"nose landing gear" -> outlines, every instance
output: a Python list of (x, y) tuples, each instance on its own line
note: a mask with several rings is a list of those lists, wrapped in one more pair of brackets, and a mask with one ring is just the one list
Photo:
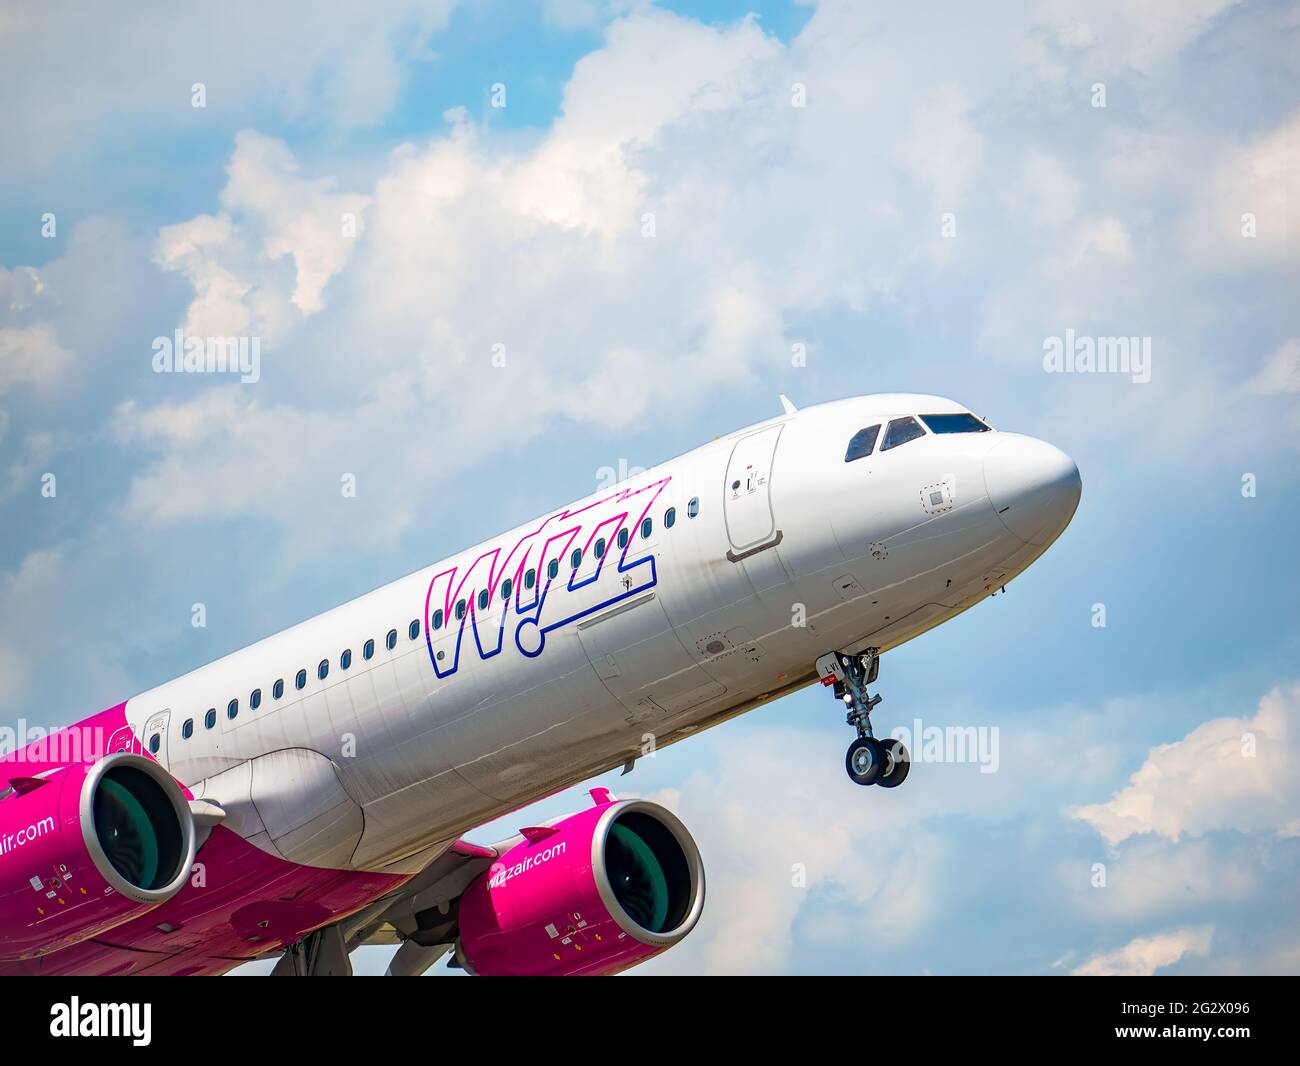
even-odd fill
[(816, 668), (824, 686), (833, 686), (834, 695), (847, 707), (846, 722), (856, 730), (858, 736), (850, 745), (846, 755), (846, 769), (853, 782), (862, 785), (878, 784), (891, 789), (902, 784), (910, 769), (910, 756), (902, 742), (891, 737), (882, 741), (875, 738), (870, 718), (871, 711), (883, 700), (880, 695), (870, 695), (865, 688), (877, 679), (879, 671), (879, 652), (875, 647), (855, 655), (839, 652), (826, 653), (817, 660)]

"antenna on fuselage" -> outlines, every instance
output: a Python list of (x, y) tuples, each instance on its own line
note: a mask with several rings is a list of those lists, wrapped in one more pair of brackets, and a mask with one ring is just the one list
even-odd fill
[(784, 413), (788, 415), (796, 413), (798, 409), (783, 393), (779, 397)]

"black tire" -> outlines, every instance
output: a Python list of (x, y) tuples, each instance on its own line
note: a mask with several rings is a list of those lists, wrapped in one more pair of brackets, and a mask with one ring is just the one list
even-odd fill
[(897, 787), (905, 781), (910, 771), (910, 754), (899, 739), (889, 738), (882, 742), (885, 761), (876, 783), (882, 787), (893, 788)]
[(851, 779), (857, 784), (865, 786), (876, 783), (886, 764), (885, 752), (880, 742), (872, 737), (855, 739), (846, 752), (846, 769)]

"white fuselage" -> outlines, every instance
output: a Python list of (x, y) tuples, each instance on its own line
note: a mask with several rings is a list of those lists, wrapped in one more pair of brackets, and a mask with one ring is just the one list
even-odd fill
[(227, 825), (266, 851), (306, 865), (413, 873), (462, 833), (495, 817), (815, 680), (814, 659), (831, 649), (892, 648), (971, 606), (1027, 567), (1066, 526), (1078, 500), (1078, 473), (1059, 451), (1034, 439), (995, 431), (927, 435), (846, 463), (845, 446), (858, 430), (902, 416), (965, 412), (957, 403), (929, 396), (867, 396), (809, 408), (738, 431), (309, 620), (128, 701), (127, 716), (136, 731), (181, 782), (228, 811)]

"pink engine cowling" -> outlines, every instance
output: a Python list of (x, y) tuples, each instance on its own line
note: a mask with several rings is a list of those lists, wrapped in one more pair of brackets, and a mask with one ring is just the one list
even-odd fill
[(12, 778), (0, 798), (0, 959), (17, 959), (46, 954), (104, 932), (165, 902), (183, 887), (195, 860), (196, 838), (193, 816), (177, 783), (160, 765), (141, 755), (118, 752), (91, 764), (72, 764), (26, 778)]
[(546, 827), (523, 830), (525, 839), (506, 852), (460, 899), (457, 959), (471, 973), (484, 976), (527, 975), (607, 975), (627, 969), (675, 945), (691, 931), (703, 910), (705, 883), (698, 849), (684, 825), (664, 807), (642, 800), (611, 801), (603, 789), (592, 792), (598, 805)]

